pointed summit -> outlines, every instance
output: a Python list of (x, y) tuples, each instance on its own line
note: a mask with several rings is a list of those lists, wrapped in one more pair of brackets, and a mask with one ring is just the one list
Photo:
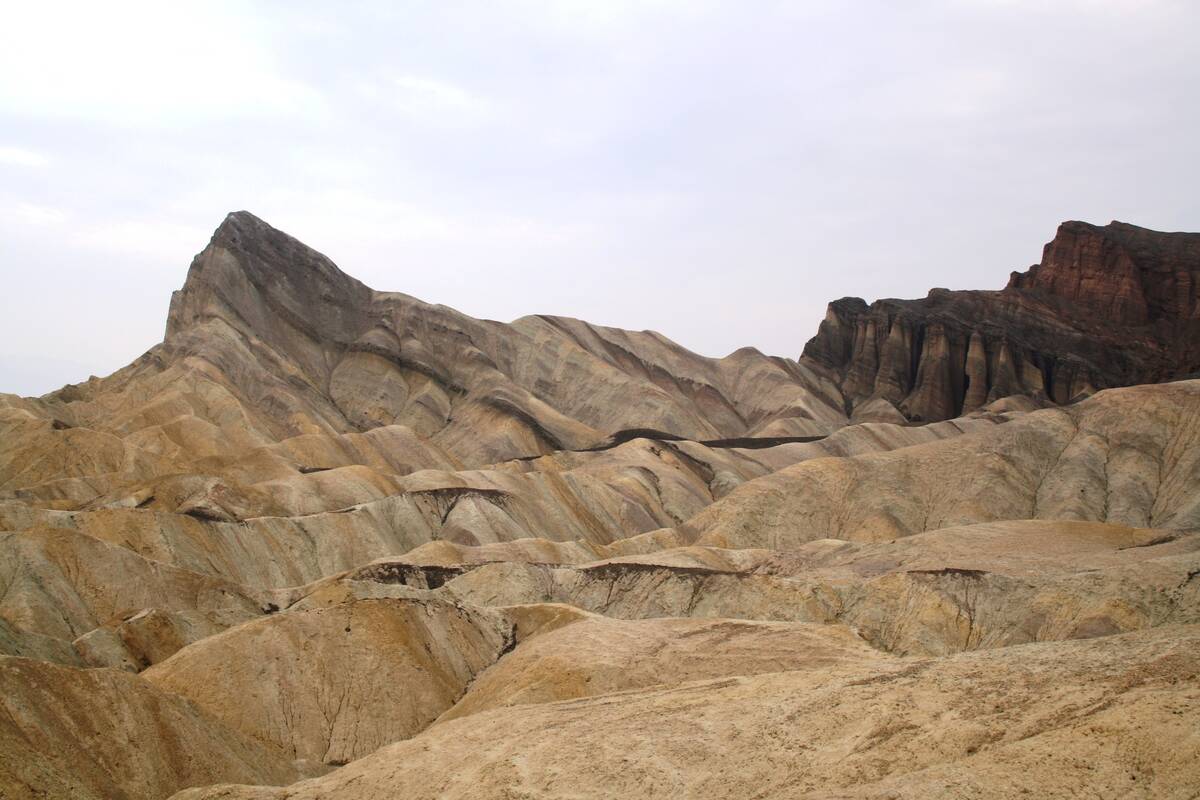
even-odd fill
[(278, 278), (281, 272), (289, 280), (299, 284), (316, 281), (351, 292), (369, 291), (366, 287), (340, 270), (329, 258), (290, 235), (278, 229), (251, 213), (243, 210), (229, 213), (214, 232), (209, 247), (217, 246), (236, 254), (256, 280), (267, 281)]
[(280, 321), (319, 340), (343, 341), (355, 335), (370, 304), (372, 289), (342, 272), (329, 258), (245, 210), (229, 213), (215, 231), (208, 245), (193, 261), (183, 288), (173, 295), (167, 327), (168, 338), (200, 320), (217, 317), (244, 331), (270, 339), (280, 330)]
[(235, 250), (247, 246), (252, 246), (257, 241), (277, 239), (288, 240), (300, 244), (297, 240), (272, 226), (249, 211), (241, 210), (229, 213), (214, 231), (210, 241)]

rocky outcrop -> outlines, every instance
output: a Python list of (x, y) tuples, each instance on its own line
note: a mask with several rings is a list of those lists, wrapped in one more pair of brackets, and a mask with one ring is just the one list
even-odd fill
[(445, 307), (426, 304), (402, 294), (374, 291), (341, 272), (326, 258), (246, 212), (230, 214), (192, 265), (185, 286), (173, 297), (164, 344), (155, 354), (169, 362), (196, 356), (220, 367), (239, 395), (250, 398), (273, 432), (356, 431), (391, 424), (405, 425), (463, 459), (475, 463), (597, 443), (626, 429), (651, 429), (695, 439), (743, 436), (762, 428), (826, 431), (839, 423), (834, 396), (820, 380), (794, 365), (746, 349), (721, 360), (701, 358), (659, 335), (602, 328), (575, 320), (544, 316), (523, 318), (509, 325), (473, 319)]
[(946, 528), (892, 541), (862, 543), (822, 538), (784, 551), (684, 546), (666, 536), (655, 537), (657, 547), (628, 548), (631, 553), (583, 563), (530, 561), (531, 554), (557, 552), (535, 542), (508, 545), (510, 559), (498, 548), (459, 548), (457, 564), (450, 550), (441, 551), (440, 565), (419, 567), (406, 562), (422, 558), (420, 553), (377, 564), (306, 588), (291, 609), (329, 608), (361, 598), (435, 599), (470, 605), (507, 607), (552, 602), (617, 619), (711, 618), (848, 625), (875, 648), (902, 655), (939, 655), (966, 650), (1127, 632), (1165, 623), (1200, 623), (1200, 536), (1095, 522), (1017, 520)]
[(1041, 402), (1066, 403), (1105, 388), (1168, 380), (1200, 371), (1200, 234), (1160, 233), (1117, 222), (1103, 227), (1068, 221), (1046, 247), (1042, 262), (1025, 273), (1014, 273), (1007, 287), (1000, 292), (932, 290), (923, 300), (881, 300), (869, 305), (855, 297), (832, 302), (816, 336), (806, 345), (801, 362), (824, 366), (835, 374), (849, 410), (859, 419), (886, 418), (895, 411), (916, 422), (952, 418), (1012, 395), (1028, 395)]
[(768, 357), (747, 347), (721, 359), (703, 358), (652, 332), (623, 331), (558, 317), (529, 316), (508, 324), (478, 319), (401, 294), (375, 291), (341, 272), (330, 260), (244, 211), (229, 215), (191, 265), (183, 288), (173, 294), (164, 341), (120, 371), (33, 400), (0, 396), (0, 497), (50, 509), (144, 508), (227, 522), (262, 516), (293, 516), (343, 508), (402, 492), (395, 479), (425, 469), (455, 471), (557, 452), (605, 448), (642, 436), (701, 441), (767, 443), (828, 434), (846, 423), (838, 390), (827, 378), (791, 360)]
[(1160, 233), (1117, 221), (1103, 227), (1075, 221), (1062, 223), (1054, 240), (1046, 245), (1041, 263), (1022, 273), (1012, 273), (1007, 289), (1039, 292), (1090, 309), (1107, 320), (1121, 325), (1138, 326), (1161, 321), (1171, 323), (1200, 319), (1200, 233)]

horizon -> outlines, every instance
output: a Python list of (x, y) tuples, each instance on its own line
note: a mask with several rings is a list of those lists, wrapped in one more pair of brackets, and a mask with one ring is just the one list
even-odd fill
[[(680, 346), (702, 357), (715, 360), (721, 360), (743, 350), (755, 350), (769, 357), (780, 357), (798, 362), (805, 344), (816, 335), (819, 318), (795, 354), (769, 352), (751, 344), (743, 344), (721, 354), (702, 353), (653, 327), (634, 327), (611, 325), (600, 322), (547, 311), (529, 311), (507, 319), (496, 319), (480, 316), (475, 319), (510, 324), (524, 317), (535, 316), (547, 316), (577, 319), (597, 326), (656, 334), (665, 337)], [(270, 221), (248, 209), (243, 208), (227, 212), (222, 218), (222, 222), (213, 228), (214, 235), (226, 219), (237, 214), (246, 214), (326, 257), (342, 273), (362, 282), (353, 272), (347, 270), (334, 258), (307, 243), (302, 236), (274, 225)], [(165, 332), (163, 337), (153, 343), (143, 351), (129, 356), (126, 361), (103, 373), (90, 373), (34, 394), (9, 391), (0, 385), (0, 394), (14, 394), (27, 397), (39, 397), (70, 385), (83, 383), (94, 377), (102, 378), (131, 363), (153, 347), (165, 340)], [(1077, 219), (1065, 219), (1055, 225), (1055, 232), (1064, 224), (1080, 223), (1101, 229), (1113, 225), (1123, 225), (1166, 234), (1195, 233), (1191, 231), (1160, 231), (1130, 222), (1114, 219), (1105, 224)], [(848, 299), (860, 299), (870, 305), (880, 301), (919, 299), (938, 287), (929, 286), (923, 293), (914, 293), (911, 297), (889, 296), (863, 297), (856, 295), (846, 295), (828, 298), (826, 306), (836, 301)], [(397, 293), (409, 295), (426, 304), (447, 306), (459, 313), (467, 313), (450, 303), (437, 303), (398, 289), (383, 288), (366, 284), (373, 291), (379, 293)], [(1004, 286), (997, 286), (994, 290), (987, 287), (967, 287), (963, 290), (1000, 291)], [(1008, 273), (1021, 271), (1039, 263), (1035, 261), (1022, 268), (1014, 267)], [(198, 256), (208, 245), (207, 241), (192, 257)], [(161, 323), (166, 326), (166, 310)], [(187, 268), (182, 271), (186, 282)], [(181, 290), (184, 285), (182, 281), (176, 291)], [(0, 367), (6, 366), (1, 360)]]
[(746, 346), (796, 360), (833, 299), (921, 298), (931, 288), (1002, 289), (1009, 273), (1035, 264), (1062, 220), (1120, 220), (1161, 232), (1200, 229), (1200, 110), (1190, 98), (1200, 75), (1190, 32), (1200, 27), (1200, 8), (1174, 0), (1071, 0), (1050, 8), (1023, 0), (933, 0), (902, 8), (877, 1), (848, 8), (823, 1), (746, 8), (718, 3), (514, 2), (476, 6), (357, 5), (330, 15), (315, 5), (129, 3), (118, 8), (11, 4), (0, 45), (0, 263), (9, 289), (0, 305), (0, 391), (34, 396), (120, 368), (160, 341), (170, 296), (221, 214), (243, 207), (320, 252), (361, 281), (490, 320), (550, 313), (617, 328), (654, 330), (696, 353), (716, 359)]
[[(722, 354), (706, 354), (690, 349), (687, 345), (654, 328), (632, 328), (608, 325), (603, 323), (549, 312), (531, 311), (508, 319), (492, 319), (485, 317), (475, 318), (485, 321), (511, 324), (524, 317), (541, 316), (575, 319), (602, 327), (620, 329), (664, 336), (674, 343), (701, 357), (716, 360), (727, 358), (741, 351), (752, 350), (769, 357), (780, 357), (796, 362), (802, 357), (799, 350), (795, 355), (767, 352), (753, 345), (742, 345)], [(325, 256), (339, 271), (355, 280), (359, 280), (357, 276), (343, 268), (336, 260), (308, 245), (302, 237), (274, 225), (268, 220), (248, 209), (238, 209), (226, 213), (222, 218), (222, 222), (214, 227), (209, 243), (224, 222), (235, 215), (245, 214), (265, 224), (274, 230)], [(1075, 224), (1082, 224), (1101, 229), (1115, 225), (1122, 225), (1164, 234), (1189, 234), (1195, 232), (1187, 231), (1156, 231), (1137, 224), (1115, 219), (1105, 223), (1098, 223), (1075, 219), (1063, 220), (1055, 226), (1056, 232), (1062, 225)], [(918, 299), (941, 287), (927, 287), (925, 294), (908, 297), (877, 297), (865, 298), (854, 295), (848, 295), (828, 299), (826, 305), (849, 299), (863, 300), (867, 305), (885, 301)], [(93, 373), (51, 388), (36, 395), (21, 395), (26, 396), (39, 397), (73, 384), (84, 383), (92, 377), (106, 377), (110, 372), (102, 375)], [(384, 288), (368, 285), (373, 292), (389, 294), (394, 293), (409, 294), (400, 290)], [(118, 366), (114, 371), (131, 363), (142, 355), (146, 352), (130, 355), (127, 362)], [(815, 324), (812, 331), (804, 340), (805, 344), (817, 335), (817, 328)], [(465, 313), (450, 304), (444, 302), (436, 305), (444, 305), (459, 313)], [(419, 297), (414, 298), (419, 301), (431, 305), (436, 304)], [(165, 340), (165, 333), (163, 338), (151, 345), (148, 350)], [(0, 387), (0, 394), (20, 394), (13, 392), (7, 392)], [(196, 252), (197, 257), (208, 245)], [(982, 291), (1000, 291), (1004, 286), (996, 289)], [(165, 313), (162, 324), (166, 325)], [(185, 286), (181, 282), (180, 290)], [(1038, 264), (1034, 261), (1030, 266)], [(1010, 272), (1023, 270), (1015, 269)]]

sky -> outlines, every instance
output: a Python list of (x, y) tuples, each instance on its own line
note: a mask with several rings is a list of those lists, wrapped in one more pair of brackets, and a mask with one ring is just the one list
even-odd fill
[(121, 367), (161, 340), (171, 291), (181, 287), (189, 264), (228, 211), (246, 209), (319, 250), (363, 282), (498, 321), (545, 312), (639, 330), (654, 329), (707, 356), (722, 356), (744, 345), (795, 359), (834, 298), (922, 297), (930, 288), (1001, 288), (1010, 271), (1034, 264), (1059, 222), (1121, 220), (1161, 230), (1200, 230), (1200, 3), (1193, 0), (740, 0), (401, 2), (0, 2), (0, 391), (34, 396)]

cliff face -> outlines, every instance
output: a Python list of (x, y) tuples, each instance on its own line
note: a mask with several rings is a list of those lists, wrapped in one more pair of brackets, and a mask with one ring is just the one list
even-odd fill
[(801, 361), (833, 370), (848, 406), (858, 419), (903, 417), (913, 421), (947, 420), (1009, 395), (1027, 395), (1039, 402), (1067, 403), (1103, 388), (1167, 380), (1200, 370), (1200, 235), (1156, 232), (1117, 222), (1103, 227), (1067, 221), (1045, 248), (1042, 262), (1024, 273), (1013, 273), (1008, 286), (1000, 292), (934, 290), (923, 300), (881, 300), (869, 305), (855, 297), (832, 302), (816, 336), (806, 344)]
[(1007, 289), (1039, 291), (1071, 302), (1126, 325), (1141, 325), (1161, 320), (1180, 321), (1200, 318), (1200, 233), (1161, 233), (1118, 222), (1101, 227), (1079, 222), (1066, 222), (1061, 225), (1054, 240), (1045, 246), (1042, 262), (1024, 273), (1012, 273)]

